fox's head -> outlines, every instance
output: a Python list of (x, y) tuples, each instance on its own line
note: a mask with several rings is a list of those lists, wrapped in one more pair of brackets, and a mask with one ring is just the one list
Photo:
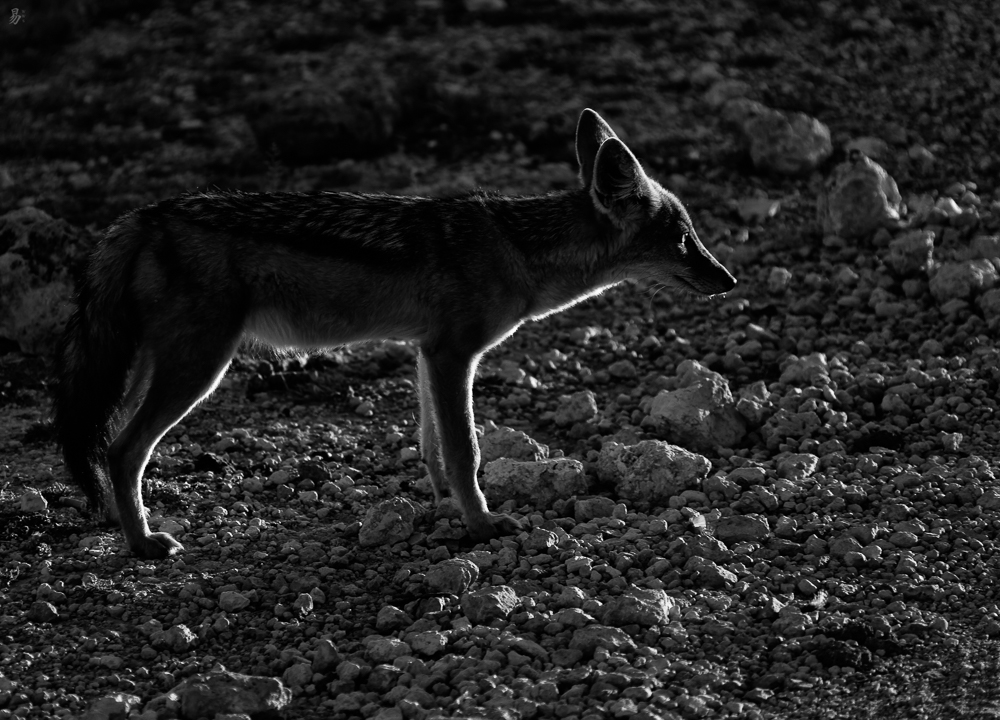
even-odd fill
[(582, 112), (577, 128), (576, 148), (581, 180), (597, 211), (605, 215), (627, 244), (619, 249), (629, 268), (638, 276), (647, 277), (703, 295), (713, 295), (731, 291), (738, 282), (729, 272), (702, 244), (683, 205), (678, 198), (648, 177), (630, 150), (596, 112), (588, 108)]

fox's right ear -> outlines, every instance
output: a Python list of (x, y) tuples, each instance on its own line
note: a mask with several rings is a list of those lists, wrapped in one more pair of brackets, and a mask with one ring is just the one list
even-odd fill
[(623, 225), (628, 222), (635, 213), (641, 212), (643, 205), (639, 200), (650, 197), (651, 191), (650, 182), (639, 162), (624, 143), (616, 137), (606, 141), (600, 148), (595, 159), (592, 187), (590, 193), (597, 208), (611, 218), (616, 224)]
[(613, 130), (594, 110), (588, 108), (583, 110), (579, 119), (576, 135), (576, 153), (579, 166), (580, 178), (585, 189), (589, 190), (592, 183), (596, 157), (601, 146), (606, 140), (617, 137)]

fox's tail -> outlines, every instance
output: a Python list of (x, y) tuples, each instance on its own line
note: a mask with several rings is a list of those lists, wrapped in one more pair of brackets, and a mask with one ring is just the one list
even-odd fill
[(91, 508), (104, 519), (114, 519), (116, 515), (111, 484), (107, 471), (107, 450), (117, 431), (130, 368), (138, 346), (138, 330), (132, 305), (127, 298), (130, 273), (135, 254), (134, 223), (131, 218), (125, 218), (109, 230), (105, 239), (94, 253), (79, 290), (77, 307), (69, 321), (58, 348), (56, 369), (57, 377), (54, 410), (54, 425), (68, 471), (87, 497)]

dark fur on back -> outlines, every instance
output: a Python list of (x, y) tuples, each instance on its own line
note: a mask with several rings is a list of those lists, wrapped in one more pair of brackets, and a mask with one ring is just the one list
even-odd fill
[(578, 190), (539, 196), (506, 196), (492, 191), (477, 191), (459, 197), (437, 198), (342, 192), (284, 193), (251, 193), (239, 191), (215, 191), (182, 195), (133, 212), (136, 219), (156, 225), (174, 219), (232, 235), (285, 245), (298, 252), (361, 263), (410, 262), (441, 246), (462, 243), (457, 251), (495, 242), (498, 233), (528, 256), (548, 254), (556, 240), (561, 242), (576, 225), (583, 241), (597, 242), (592, 227), (605, 221), (594, 211), (588, 194)]
[(186, 195), (156, 204), (140, 211), (144, 219), (155, 221), (176, 218), (209, 229), (286, 245), (296, 251), (318, 256), (371, 264), (407, 261), (421, 252), (419, 245), (402, 243), (401, 239), (417, 227), (432, 230), (438, 211), (428, 199), (374, 194), (319, 192), (315, 193), (250, 193), (238, 191), (214, 191)]

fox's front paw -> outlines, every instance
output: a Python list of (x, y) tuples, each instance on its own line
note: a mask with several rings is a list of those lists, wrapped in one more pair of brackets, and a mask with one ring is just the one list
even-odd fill
[(468, 532), (471, 538), (477, 542), (483, 542), (496, 537), (513, 535), (525, 530), (522, 522), (509, 515), (490, 513), (485, 519), (474, 524), (468, 523)]
[(150, 560), (164, 559), (184, 551), (183, 546), (170, 534), (163, 532), (158, 532), (143, 536), (138, 543), (130, 543), (130, 549), (138, 558)]

